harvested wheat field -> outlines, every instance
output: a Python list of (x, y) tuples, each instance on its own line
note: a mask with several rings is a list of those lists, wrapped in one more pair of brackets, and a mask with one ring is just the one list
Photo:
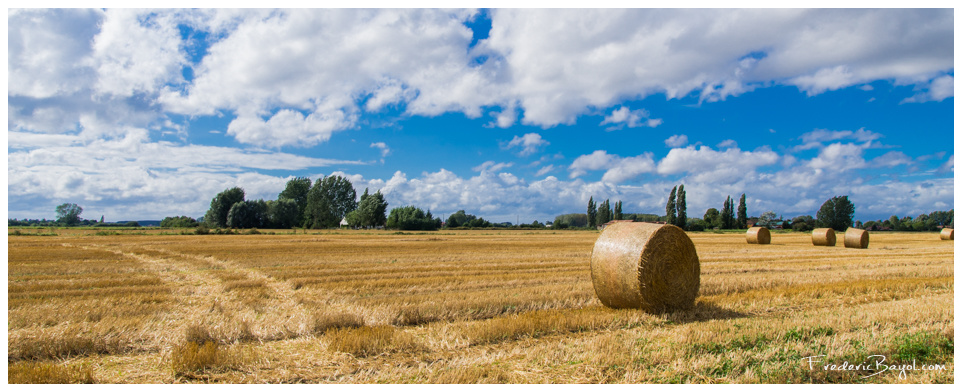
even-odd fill
[(58, 382), (137, 383), (885, 383), (954, 383), (953, 243), (930, 233), (873, 233), (871, 248), (813, 247), (811, 233), (773, 233), (772, 245), (762, 247), (746, 244), (744, 233), (691, 233), (701, 265), (700, 292), (693, 309), (658, 315), (602, 307), (592, 287), (589, 252), (600, 233), (583, 231), (455, 231), (408, 233), (341, 231), (247, 235), (180, 235), (149, 230), (114, 232), (113, 236), (65, 229), (54, 236), (8, 236), (8, 381), (12, 383)]

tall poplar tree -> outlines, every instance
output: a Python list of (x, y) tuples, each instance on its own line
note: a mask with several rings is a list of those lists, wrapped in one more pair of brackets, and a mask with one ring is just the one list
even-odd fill
[(671, 190), (666, 207), (666, 224), (676, 224), (676, 199), (677, 185)]
[(597, 213), (596, 206), (593, 200), (593, 197), (590, 197), (587, 208), (587, 227), (597, 227)]
[(686, 193), (683, 185), (679, 185), (677, 195), (677, 200), (676, 204), (677, 212), (676, 225), (684, 230), (687, 226), (687, 220)]
[(598, 208), (597, 213), (597, 225), (600, 226), (605, 224), (611, 220), (611, 215), (610, 202), (606, 199), (605, 201), (601, 202)]
[(746, 195), (743, 193), (740, 198), (737, 213), (737, 220), (739, 229), (747, 229), (747, 216)]
[(733, 213), (732, 209), (733, 205), (731, 197), (727, 196), (722, 209), (721, 214), (721, 229), (731, 229), (732, 227), (733, 221), (732, 217)]

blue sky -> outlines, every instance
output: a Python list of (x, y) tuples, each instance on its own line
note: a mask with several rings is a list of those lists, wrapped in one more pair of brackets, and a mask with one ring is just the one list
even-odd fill
[(726, 196), (747, 195), (749, 214), (814, 215), (821, 203), (835, 195), (849, 195), (861, 221), (954, 209), (954, 23), (952, 10), (767, 10), (622, 10), (381, 10), (236, 10), (45, 9), (8, 11), (8, 215), (12, 218), (54, 217), (54, 206), (67, 201), (84, 206), (84, 217), (112, 220), (157, 219), (173, 215), (201, 216), (216, 193), (231, 186), (243, 186), (249, 198), (274, 199), (292, 176), (344, 175), (359, 189), (382, 190), (391, 206), (416, 205), (443, 216), (459, 209), (497, 221), (545, 221), (561, 213), (583, 212), (588, 198), (623, 200), (626, 212), (663, 213), (668, 192), (677, 184), (686, 185), (689, 217), (700, 217), (708, 207), (720, 208)]

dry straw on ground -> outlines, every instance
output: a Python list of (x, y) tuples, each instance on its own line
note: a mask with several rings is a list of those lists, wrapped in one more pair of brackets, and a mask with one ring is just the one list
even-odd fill
[(700, 267), (695, 247), (685, 232), (676, 226), (645, 223), (615, 223), (605, 229), (595, 243), (591, 256), (591, 274), (595, 292), (604, 305), (614, 308), (638, 308), (654, 313), (691, 308), (698, 293), (700, 281)]
[(844, 236), (844, 246), (847, 248), (854, 248), (863, 249), (868, 248), (869, 242), (869, 235), (867, 231), (853, 228), (846, 229)]
[(753, 227), (749, 228), (746, 234), (746, 239), (749, 244), (771, 244), (771, 233), (767, 228), (763, 227)]
[(830, 228), (820, 228), (818, 229), (814, 229), (812, 233), (812, 241), (813, 245), (818, 246), (835, 246), (836, 242), (836, 236), (834, 230)]
[(940, 238), (943, 240), (954, 240), (954, 229), (950, 229), (946, 228), (940, 232)]

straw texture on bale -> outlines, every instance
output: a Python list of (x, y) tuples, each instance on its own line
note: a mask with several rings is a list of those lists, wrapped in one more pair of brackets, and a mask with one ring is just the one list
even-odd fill
[(834, 230), (830, 228), (820, 228), (818, 229), (814, 229), (812, 233), (812, 239), (813, 245), (818, 246), (836, 246), (836, 236)]
[(771, 236), (770, 232), (767, 228), (763, 227), (753, 227), (749, 228), (746, 234), (746, 239), (749, 244), (771, 244)]
[(847, 248), (854, 248), (863, 249), (868, 248), (869, 242), (869, 235), (867, 231), (853, 228), (846, 229), (844, 236), (844, 246)]
[(940, 238), (943, 240), (954, 240), (954, 229), (950, 229), (946, 228), (940, 232)]
[(657, 313), (691, 308), (698, 293), (700, 282), (700, 265), (694, 245), (685, 232), (676, 226), (647, 223), (624, 222), (609, 225), (596, 241), (591, 256), (591, 277), (596, 294), (604, 305), (613, 308), (638, 308), (650, 313)]

